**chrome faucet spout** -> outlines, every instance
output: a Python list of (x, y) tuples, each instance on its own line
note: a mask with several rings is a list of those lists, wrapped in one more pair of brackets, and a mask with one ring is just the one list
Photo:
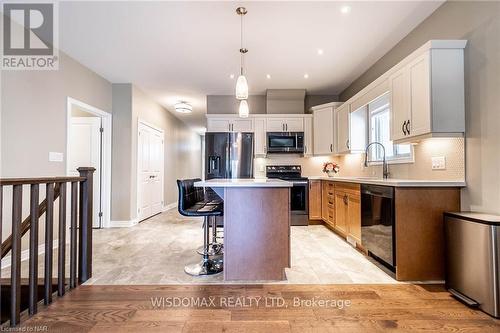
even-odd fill
[(367, 167), (368, 167), (368, 156), (369, 148), (373, 145), (378, 145), (382, 147), (383, 155), (383, 178), (386, 179), (389, 177), (388, 165), (387, 165), (385, 148), (383, 144), (375, 141), (368, 144), (365, 150), (365, 155), (364, 166)]

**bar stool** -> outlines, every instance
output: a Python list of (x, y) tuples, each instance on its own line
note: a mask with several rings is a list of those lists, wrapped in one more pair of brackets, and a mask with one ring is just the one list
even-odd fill
[(204, 217), (204, 222), (203, 226), (204, 232), (204, 241), (202, 255), (202, 262), (186, 265), (184, 270), (188, 274), (197, 276), (202, 275), (210, 275), (222, 272), (223, 268), (223, 257), (219, 253), (221, 248), (216, 241), (216, 236), (210, 243), (210, 238), (209, 223), (211, 222), (214, 231), (213, 234), (216, 235), (216, 216), (223, 216), (223, 204), (220, 202), (216, 202), (205, 197), (203, 188), (195, 188), (194, 183), (202, 179), (188, 179), (184, 180), (177, 180), (177, 184), (179, 189), (179, 195), (178, 210), (181, 215), (193, 217), (195, 216)]

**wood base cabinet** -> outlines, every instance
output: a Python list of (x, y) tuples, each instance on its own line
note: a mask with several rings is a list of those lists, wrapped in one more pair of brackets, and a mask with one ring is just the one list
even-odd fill
[(335, 207), (334, 186), (334, 182), (330, 181), (322, 181), (322, 220), (326, 223), (331, 227), (334, 228), (335, 218)]
[(349, 237), (357, 243), (355, 244), (361, 244), (361, 202), (360, 185), (358, 184), (344, 183), (335, 183), (335, 230), (347, 237)]
[(322, 220), (322, 193), (321, 180), (310, 180), (309, 183), (309, 220)]

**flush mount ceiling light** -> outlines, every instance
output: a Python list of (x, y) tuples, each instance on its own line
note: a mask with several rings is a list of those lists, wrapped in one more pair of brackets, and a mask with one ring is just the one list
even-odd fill
[(342, 6), (340, 10), (342, 14), (349, 14), (351, 11), (351, 7), (346, 5)]
[(317, 51), (318, 55), (323, 55), (324, 52), (323, 49), (318, 49)]
[(191, 113), (193, 109), (192, 105), (186, 102), (179, 102), (174, 105), (175, 109), (176, 112), (183, 113)]
[(266, 78), (269, 79), (271, 79), (271, 75), (270, 74), (266, 74)]
[(239, 116), (242, 118), (247, 118), (249, 115), (249, 109), (248, 105), (247, 100), (242, 100), (240, 101), (239, 110)]
[(309, 74), (305, 73), (303, 77), (305, 78), (303, 79), (308, 79), (309, 78)]
[(246, 8), (242, 7), (237, 7), (236, 12), (240, 17), (241, 30), (240, 33), (240, 42), (241, 42), (239, 51), (240, 53), (240, 74), (237, 80), (235, 91), (236, 98), (240, 100), (244, 100), (248, 98), (248, 85), (246, 77), (244, 75), (244, 56), (249, 50), (243, 47), (243, 17), (247, 12)]

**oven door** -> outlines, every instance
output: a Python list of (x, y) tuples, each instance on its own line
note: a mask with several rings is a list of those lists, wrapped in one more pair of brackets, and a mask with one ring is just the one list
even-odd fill
[(308, 225), (308, 181), (306, 180), (304, 181), (293, 181), (293, 187), (290, 188), (290, 199), (291, 221), (291, 225)]
[(304, 153), (304, 136), (303, 132), (289, 132), (285, 133), (277, 132), (267, 132), (267, 153)]

